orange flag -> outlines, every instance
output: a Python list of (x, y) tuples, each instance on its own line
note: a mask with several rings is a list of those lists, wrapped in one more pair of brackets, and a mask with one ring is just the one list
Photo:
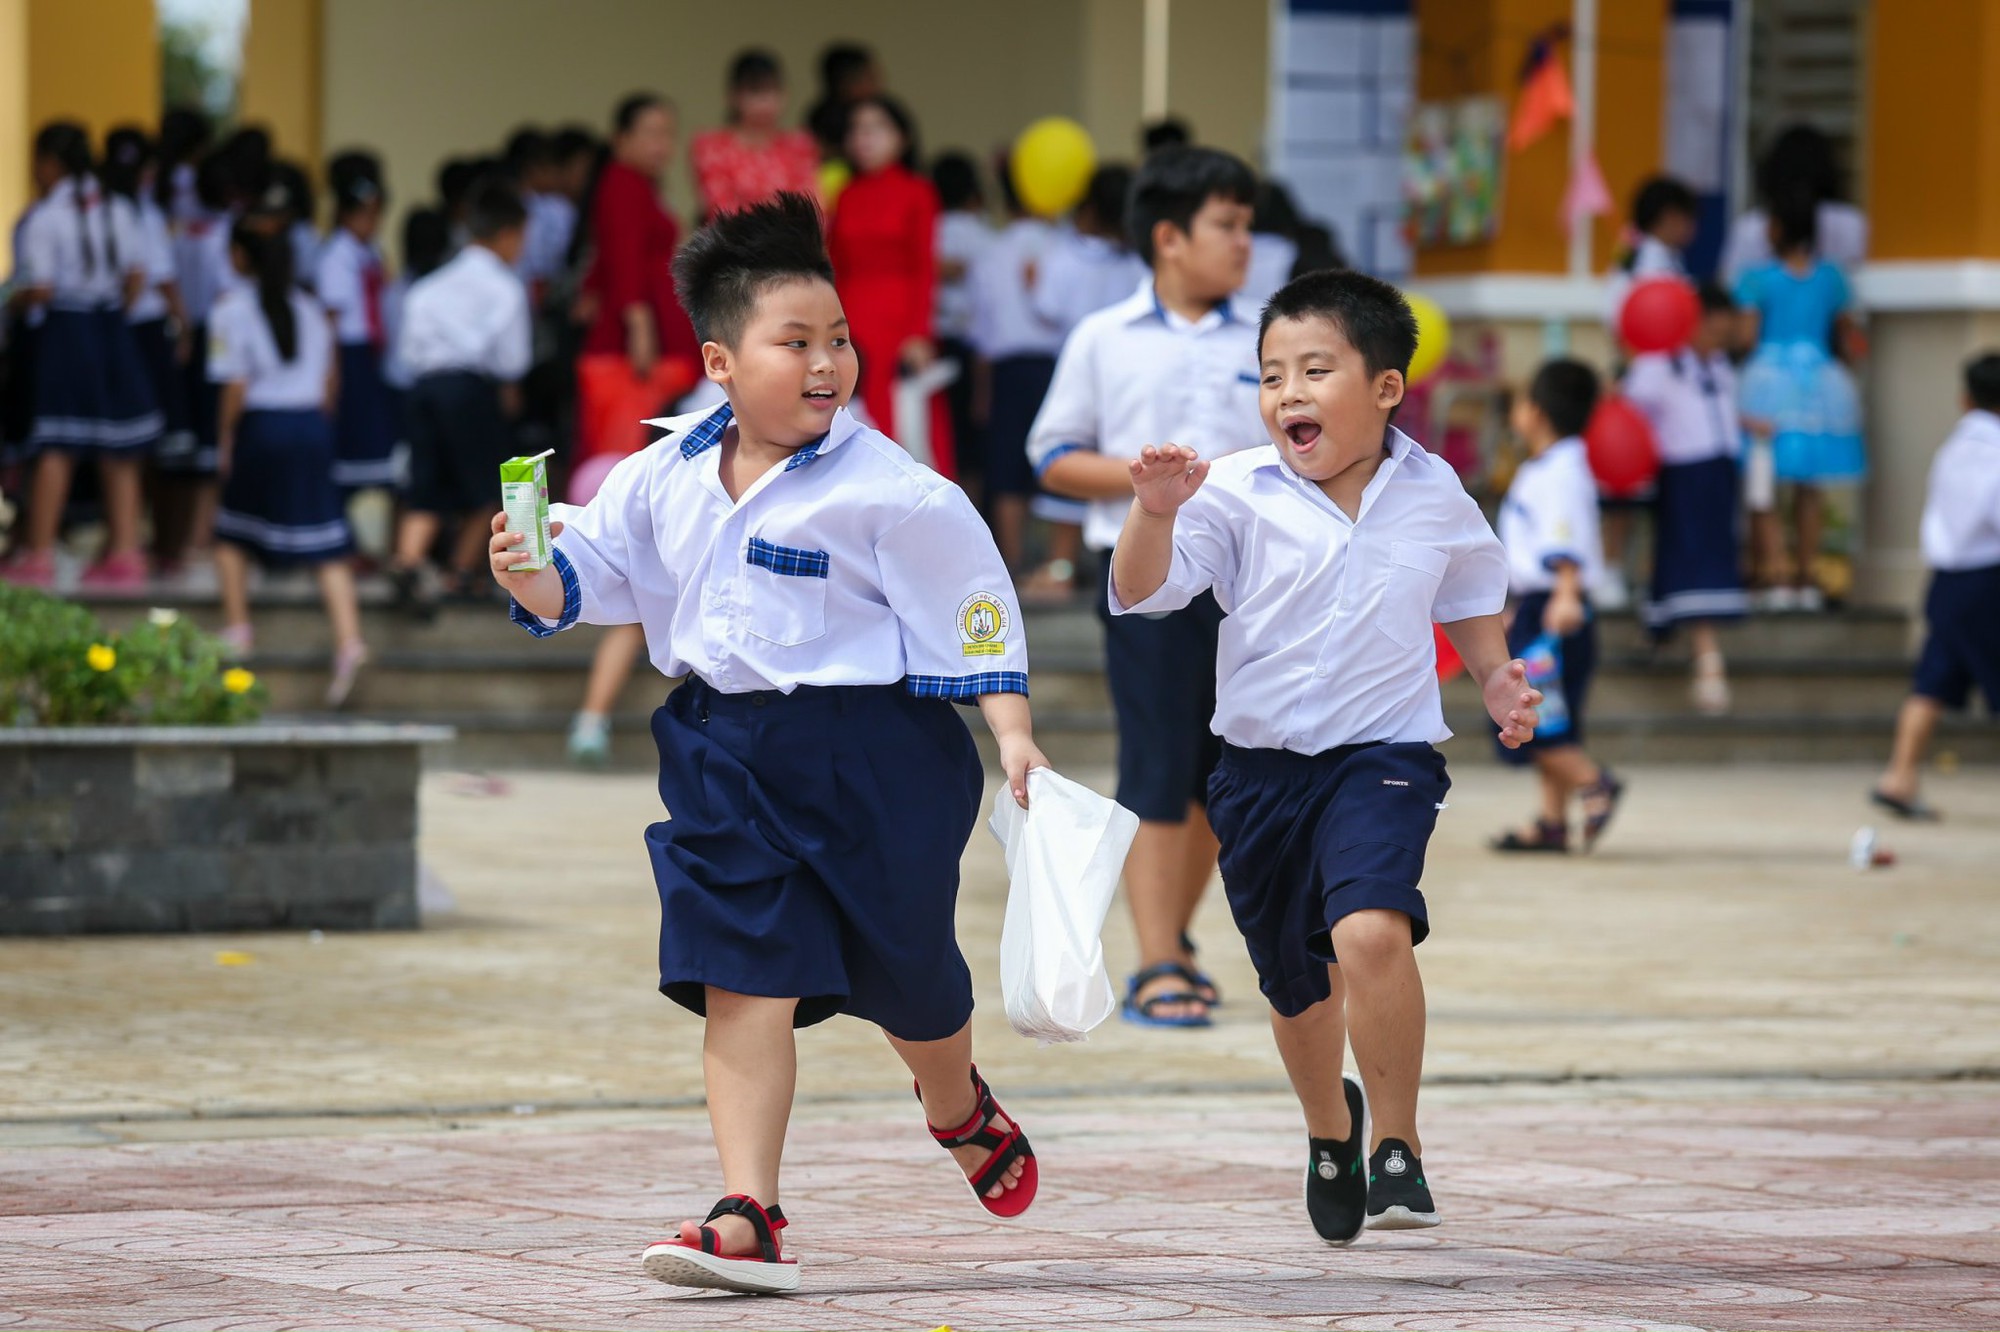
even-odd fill
[(1508, 150), (1519, 153), (1543, 137), (1558, 121), (1573, 115), (1574, 101), (1566, 66), (1550, 45), (1543, 44), (1532, 60), (1532, 68), (1523, 81), (1507, 136)]

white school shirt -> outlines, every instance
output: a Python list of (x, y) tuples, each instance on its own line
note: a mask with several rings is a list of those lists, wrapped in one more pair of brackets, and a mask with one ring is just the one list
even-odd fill
[(1439, 698), (1432, 625), (1499, 613), (1505, 602), (1508, 567), (1499, 542), (1452, 467), (1391, 426), (1384, 441), (1387, 453), (1351, 520), (1317, 485), (1294, 472), (1274, 444), (1238, 453), (1214, 463), (1204, 484), (1176, 515), (1171, 571), (1159, 592), (1127, 608), (1111, 593), (1113, 614), (1179, 609), (1211, 587), (1226, 616), (1219, 629), (1215, 733), (1233, 745), (1311, 754), (1368, 741), (1437, 743), (1450, 737)]
[(283, 361), (253, 286), (238, 284), (223, 294), (209, 313), (207, 375), (211, 383), (245, 383), (245, 410), (290, 410), (323, 408), (334, 354), (333, 338), (324, 308), (303, 290), (290, 293), (296, 333), (295, 357)]
[(937, 283), (933, 324), (938, 338), (969, 339), (973, 317), (970, 270), (977, 259), (996, 239), (996, 231), (976, 212), (950, 211), (940, 213), (936, 222), (935, 249), (937, 262), (953, 261), (966, 267), (966, 275), (949, 283), (941, 278)]
[(132, 251), (118, 245), (113, 263), (114, 235), (111, 211), (93, 187), (80, 187), (75, 178), (64, 178), (25, 217), (18, 238), (17, 262), (23, 286), (51, 287), (50, 308), (67, 311), (94, 311), (115, 308), (121, 304), (123, 280), (131, 264)]
[(392, 388), (408, 390), (415, 380), (401, 356), (401, 330), (409, 292), (413, 284), (406, 271), (385, 286), (381, 300), (381, 308), (385, 339), (381, 368), (383, 381)]
[(1718, 351), (1705, 357), (1687, 348), (1671, 353), (1647, 353), (1634, 358), (1621, 385), (1621, 393), (1645, 414), (1654, 430), (1662, 463), (1682, 464), (1737, 457), (1741, 450), (1741, 430), (1736, 405), (1736, 376), (1728, 356)]
[(1022, 356), (1055, 356), (1063, 341), (1062, 329), (1036, 313), (1032, 291), (1041, 280), (1040, 268), (1056, 233), (1053, 226), (1037, 219), (1015, 219), (999, 232), (974, 259), (967, 283), (970, 309), (969, 342), (989, 361)]
[(519, 276), (491, 250), (477, 243), (468, 245), (443, 266), (413, 284), (403, 304), (397, 350), (404, 371), (413, 378), (454, 371), (474, 372), (505, 383), (521, 379), (532, 361), (532, 323), (526, 290)]
[(552, 193), (529, 193), (524, 198), (527, 215), (521, 259), (515, 270), (525, 282), (548, 281), (564, 271), (576, 220), (575, 206), (567, 197)]
[(168, 301), (161, 287), (176, 280), (177, 274), (170, 224), (165, 211), (148, 195), (140, 199), (135, 207), (135, 219), (144, 284), (139, 295), (128, 309), (128, 322), (138, 324), (166, 318), (169, 312)]
[(230, 235), (235, 219), (231, 213), (201, 211), (179, 225), (175, 238), (176, 277), (181, 291), (184, 310), (191, 324), (207, 321), (214, 304), (223, 292), (238, 284), (240, 276), (234, 272), (229, 255)]
[[(1936, 570), (1968, 570), (2000, 565), (2000, 415), (1976, 408), (1961, 418), (1933, 461), (1920, 531), (1926, 563)], [(1989, 613), (2000, 614), (2000, 608), (1989, 608)]]
[(909, 457), (896, 443), (838, 410), (825, 437), (769, 471), (733, 502), (720, 480), (721, 442), (732, 416), (727, 404), (713, 411), (647, 422), (665, 429), (665, 437), (619, 462), (588, 506), (551, 505), (565, 529), (554, 542), (566, 600), (558, 620), (540, 619), (514, 604), (511, 617), (539, 637), (582, 623), (643, 625), (651, 662), (669, 678), (692, 673), (724, 693), (903, 683), (916, 696), (969, 700), (983, 694), (1027, 691), (1027, 654), (1021, 616), (1005, 566), (983, 521), (962, 491)]
[[(1119, 303), (1085, 318), (1065, 341), (1049, 390), (1029, 435), (1028, 453), (1039, 477), (1056, 459), (1073, 450), (1089, 450), (1122, 460), (1136, 457), (1147, 444), (1177, 443), (1211, 460), (1271, 442), (1259, 411), (1256, 325), (1226, 301), (1192, 324), (1164, 308), (1149, 281)], [(1130, 504), (1126, 498), (1091, 501), (1084, 528), (1085, 541), (1092, 549), (1109, 550), (1115, 545)]]
[(334, 318), (338, 342), (347, 345), (372, 342), (375, 331), (370, 325), (367, 296), (370, 272), (380, 281), (382, 261), (375, 247), (364, 243), (344, 228), (336, 228), (320, 248), (313, 285), (314, 293)]
[(1578, 564), (1581, 590), (1588, 595), (1598, 584), (1603, 564), (1598, 508), (1598, 490), (1581, 437), (1571, 436), (1558, 441), (1542, 454), (1522, 462), (1500, 507), (1498, 531), (1506, 551), (1510, 591), (1517, 596), (1552, 591), (1556, 584), (1555, 563), (1565, 561)]
[(1033, 296), (1034, 310), (1066, 337), (1084, 317), (1125, 300), (1139, 284), (1150, 281), (1149, 271), (1137, 255), (1108, 239), (1064, 229), (1056, 233), (1041, 260)]

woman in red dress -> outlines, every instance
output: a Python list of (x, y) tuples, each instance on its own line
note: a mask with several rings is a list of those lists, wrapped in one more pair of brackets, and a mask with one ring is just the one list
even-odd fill
[(786, 101), (782, 67), (771, 53), (754, 49), (741, 53), (732, 64), (728, 86), (728, 125), (695, 135), (689, 156), (699, 198), (698, 215), (704, 219), (750, 206), (785, 191), (818, 196), (819, 149), (810, 132), (780, 127)]
[[(916, 154), (912, 122), (898, 103), (877, 95), (854, 103), (849, 114), (844, 146), (855, 174), (839, 195), (829, 229), (829, 246), (839, 292), (861, 360), (858, 393), (874, 425), (894, 439), (902, 436), (894, 411), (897, 377), (925, 369), (937, 356), (931, 334), (935, 291), (935, 233), (939, 204), (932, 184), (914, 170)], [(946, 476), (954, 475), (948, 409), (941, 393), (930, 399), (930, 428), (934, 466)]]

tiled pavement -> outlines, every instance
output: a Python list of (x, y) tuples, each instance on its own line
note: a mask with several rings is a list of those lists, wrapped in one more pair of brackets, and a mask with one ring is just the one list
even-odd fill
[[(650, 992), (657, 913), (633, 831), (657, 808), (643, 779), (437, 774), (425, 786), (424, 854), (460, 907), (416, 935), (0, 941), (0, 1328), (188, 1327), (1173, 1328), (2000, 1327), (2000, 914), (1993, 911), (2000, 774), (1965, 771), (1932, 787), (1953, 818), (1940, 827), (1884, 829), (1899, 865), (1859, 876), (1843, 860), (1868, 772), (1844, 767), (1635, 771), (1632, 801), (1602, 853), (1590, 859), (1503, 861), (1478, 844), (1527, 802), (1521, 778), (1468, 766), (1435, 843), (1426, 884), (1438, 929), (1422, 951), (1431, 1004), (1426, 1160), (1450, 1224), (1335, 1251), (1316, 1244), (1297, 1212), (1294, 1123), (1248, 973), (1217, 900), (1198, 927), (1230, 1002), (1209, 1033), (1149, 1033), (1110, 1023), (1085, 1046), (1038, 1050), (1006, 1031), (992, 987), (1003, 884), (985, 835), (969, 853), (960, 928), (979, 983), (981, 1065), (1032, 1129), (1049, 1174), (1045, 1197), (1021, 1224), (989, 1223), (922, 1133), (886, 1045), (858, 1024), (835, 1021), (808, 1034), (786, 1197), (806, 1290), (782, 1303), (674, 1294), (637, 1271), (637, 1247), (717, 1192), (698, 1095), (699, 1029)], [(1106, 943), (1122, 964), (1130, 937), (1115, 916)]]

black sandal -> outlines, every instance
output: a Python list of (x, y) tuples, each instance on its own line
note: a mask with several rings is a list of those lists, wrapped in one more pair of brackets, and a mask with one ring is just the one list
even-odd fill
[[(1171, 1004), (1200, 1004), (1205, 1009), (1212, 1006), (1199, 992), (1200, 976), (1179, 962), (1169, 961), (1152, 965), (1128, 977), (1126, 995), (1121, 1008), (1121, 1017), (1127, 1022), (1143, 1026), (1173, 1028), (1209, 1027), (1213, 1020), (1208, 1012), (1163, 1017), (1154, 1011), (1159, 1006)], [(1174, 977), (1186, 983), (1189, 989), (1162, 992), (1142, 1001), (1138, 999), (1138, 993), (1147, 985), (1164, 977)]]
[[(1601, 768), (1598, 781), (1583, 789), (1581, 796), (1586, 805), (1586, 811), (1583, 832), (1583, 848), (1587, 853), (1593, 849), (1616, 813), (1625, 790), (1624, 784), (1607, 768)], [(1588, 802), (1598, 798), (1605, 802), (1603, 809), (1595, 814), (1588, 813)]]
[(1938, 822), (1942, 817), (1936, 809), (1915, 798), (1907, 800), (1892, 796), (1878, 789), (1870, 791), (1870, 802), (1891, 812), (1898, 818), (1906, 821), (1927, 822)]
[(1511, 829), (1488, 844), (1494, 851), (1566, 854), (1568, 850), (1568, 828), (1566, 822), (1537, 819), (1536, 824), (1536, 836), (1531, 839)]
[(747, 1195), (726, 1196), (711, 1209), (704, 1222), (728, 1215), (741, 1216), (751, 1224), (759, 1243), (759, 1256), (722, 1255), (718, 1231), (705, 1223), (699, 1227), (697, 1245), (678, 1238), (648, 1245), (641, 1260), (645, 1271), (658, 1280), (680, 1286), (758, 1294), (785, 1293), (799, 1289), (799, 1273), (796, 1261), (782, 1257), (777, 1234), (788, 1222), (777, 1205), (766, 1209)]

